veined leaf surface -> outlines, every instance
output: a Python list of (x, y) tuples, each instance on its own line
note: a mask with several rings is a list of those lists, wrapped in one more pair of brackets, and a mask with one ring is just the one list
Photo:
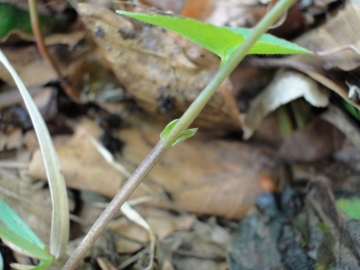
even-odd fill
[[(188, 18), (184, 18), (173, 16), (169, 16), (158, 14), (151, 15), (140, 13), (135, 13), (119, 10), (117, 10), (117, 13), (151, 24), (159, 26), (173, 31), (181, 35), (205, 48), (219, 56), (223, 62), (227, 60), (236, 49), (246, 38), (253, 30), (244, 28), (234, 28), (217, 26)], [(259, 40), (255, 44), (248, 52), (248, 54), (308, 54), (312, 52), (295, 44), (268, 34), (263, 34)]]

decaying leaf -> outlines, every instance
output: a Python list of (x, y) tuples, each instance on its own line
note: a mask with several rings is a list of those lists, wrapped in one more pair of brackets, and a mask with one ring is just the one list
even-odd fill
[(263, 117), (280, 106), (300, 97), (304, 97), (311, 105), (318, 107), (324, 107), (328, 105), (329, 100), (329, 96), (328, 92), (320, 88), (318, 84), (313, 80), (301, 74), (288, 71), (284, 72), (280, 71), (273, 80), (252, 102), (246, 117), (246, 124), (243, 128), (244, 132), (244, 138), (246, 139), (250, 138), (254, 131), (259, 125)]
[[(56, 75), (49, 63), (48, 63), (41, 58), (35, 44), (32, 44), (28, 46), (13, 46), (4, 48), (4, 53), (12, 64), (26, 86), (39, 85), (43, 85), (53, 80), (57, 79)], [(89, 51), (89, 44), (83, 45), (77, 47), (78, 50), (74, 51), (73, 49), (84, 37), (84, 33), (77, 32), (70, 34), (59, 34), (49, 37), (46, 41), (46, 45), (53, 45), (49, 49), (52, 54), (63, 70), (65, 75), (69, 75), (69, 66), (71, 69), (71, 63)], [(10, 85), (14, 85), (12, 78), (6, 71), (2, 65), (0, 65), (0, 79)], [(65, 53), (68, 57), (64, 57)]]
[[(172, 200), (180, 209), (198, 213), (239, 218), (244, 214), (253, 201), (261, 192), (258, 182), (260, 175), (264, 173), (274, 174), (277, 167), (276, 154), (269, 149), (260, 148), (236, 142), (231, 142), (215, 139), (207, 139), (199, 136), (183, 141), (181, 149), (176, 147), (167, 153), (165, 158), (159, 161), (144, 182), (158, 194), (160, 199), (167, 194), (171, 194)], [(113, 197), (119, 189), (125, 178), (108, 164), (93, 146), (88, 138), (89, 134), (95, 137), (99, 136), (95, 122), (83, 121), (78, 127), (78, 131), (74, 137), (56, 146), (68, 187), (87, 190), (108, 196)], [(125, 143), (122, 153), (118, 160), (129, 172), (134, 171), (137, 166), (146, 156), (159, 139), (159, 135), (164, 126), (156, 124), (143, 116), (132, 117), (138, 128), (128, 128), (120, 131), (119, 136)], [(44, 168), (38, 151), (36, 151), (29, 167), (29, 175), (37, 179), (46, 179)], [(150, 195), (139, 187), (134, 193), (131, 198)], [(167, 203), (156, 200), (150, 203), (164, 207), (170, 207)]]
[[(69, 81), (72, 88), (77, 90), (76, 94), (82, 102), (95, 101), (116, 101), (129, 98), (129, 94), (123, 89), (109, 67), (107, 62), (103, 58), (99, 50), (95, 47), (93, 43), (84, 31), (81, 31), (68, 34), (57, 34), (48, 36), (45, 40), (50, 52), (59, 65), (64, 75)], [(24, 82), (26, 86), (35, 86), (44, 85), (50, 82), (58, 79), (54, 71), (50, 66), (48, 62), (43, 60), (38, 52), (35, 44), (29, 44), (31, 45), (18, 47), (14, 46), (8, 46), (3, 50)], [(0, 64), (0, 79), (9, 85), (13, 85), (12, 79), (3, 67)], [(23, 41), (34, 42), (33, 37), (21, 36), (13, 34), (8, 38), (14, 40), (20, 39)], [(6, 41), (11, 43), (10, 40)]]
[[(333, 194), (325, 178), (311, 180), (306, 191), (305, 198), (302, 203), (298, 191), (288, 189), (293, 197), (290, 199), (283, 195), (279, 204), (271, 194), (265, 194), (258, 201), (258, 208), (248, 212), (248, 216), (240, 223), (238, 231), (233, 236), (234, 240), (230, 252), (232, 269), (290, 269), (295, 266), (301, 269), (359, 269), (360, 252), (359, 231), (360, 221), (347, 218), (336, 207)], [(297, 212), (293, 213), (288, 207), (297, 205)]]
[[(166, 31), (146, 25), (133, 24), (110, 10), (87, 4), (79, 4), (79, 11), (86, 25), (91, 31), (96, 42), (103, 51), (104, 56), (112, 66), (114, 72), (121, 83), (135, 99), (142, 109), (151, 114), (170, 120), (179, 117), (210, 81), (217, 71), (204, 69), (189, 61), (184, 54), (180, 45)], [(238, 111), (233, 93), (232, 87), (227, 79), (221, 86), (204, 109), (196, 121), (195, 125), (216, 129), (233, 130), (239, 129)]]
[(304, 46), (314, 52), (319, 57), (324, 60), (324, 68), (328, 69), (336, 67), (346, 71), (352, 70), (356, 68), (360, 65), (360, 41), (358, 33), (360, 32), (360, 3), (357, 1), (348, 1), (344, 10), (341, 11), (325, 25), (306, 34), (309, 43)]
[[(187, 231), (192, 227), (195, 221), (195, 217), (190, 215), (185, 215), (173, 216), (167, 211), (149, 207), (139, 206), (135, 208), (138, 213), (145, 218), (149, 225), (160, 241), (164, 240), (167, 236), (176, 231)], [(130, 241), (119, 237), (116, 241), (116, 248), (118, 252), (123, 253), (135, 252), (141, 248), (141, 244), (146, 245), (149, 240), (149, 235), (146, 230), (135, 224), (124, 217), (122, 217), (109, 223), (108, 227), (118, 234), (136, 241)]]

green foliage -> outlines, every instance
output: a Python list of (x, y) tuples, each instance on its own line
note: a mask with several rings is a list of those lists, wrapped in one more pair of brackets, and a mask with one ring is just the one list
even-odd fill
[(341, 198), (341, 199), (336, 200), (336, 204), (339, 209), (343, 212), (350, 218), (360, 220), (360, 199), (358, 198), (353, 198), (349, 199), (345, 198)]
[(342, 102), (346, 110), (353, 116), (358, 120), (360, 120), (360, 114), (359, 110), (352, 105), (344, 99), (342, 99)]
[(30, 19), (28, 12), (25, 11), (17, 8), (9, 4), (5, 3), (0, 3), (0, 37), (4, 37), (5, 36), (12, 30), (16, 29), (20, 29), (26, 32), (31, 32), (31, 28)]
[[(159, 26), (173, 31), (181, 35), (198, 44), (219, 56), (222, 62), (223, 63), (232, 56), (232, 55), (245, 39), (248, 37), (252, 30), (244, 28), (239, 28), (221, 27), (191, 19), (172, 16), (167, 16), (158, 14), (150, 15), (139, 13), (135, 13), (117, 10), (117, 13), (151, 24)], [(248, 52), (248, 54), (309, 54), (311, 52), (295, 44), (268, 34), (263, 34), (255, 44)]]
[(49, 252), (46, 247), (46, 246), (32, 230), (28, 226), (6, 203), (6, 202), (0, 199), (0, 220), (4, 225), (0, 224), (0, 236), (1, 238), (10, 242), (33, 256), (38, 259), (43, 260), (37, 267), (32, 269), (46, 269), (44, 268), (53, 262), (53, 256)]
[(328, 226), (325, 222), (321, 222), (317, 224), (317, 227), (320, 228), (323, 233), (330, 233), (330, 230)]
[[(7, 3), (0, 3), (0, 38), (4, 37), (13, 30), (20, 30), (31, 35), (32, 31), (30, 17), (28, 12), (24, 10), (18, 8)], [(42, 16), (44, 15), (38, 16), (44, 32), (47, 32), (51, 31), (50, 28), (59, 31), (59, 29), (63, 29), (65, 25), (65, 20), (52, 16)]]
[[(184, 131), (182, 131), (175, 141), (171, 146), (174, 146), (183, 141), (193, 136), (194, 136), (198, 129), (196, 128), (191, 128), (193, 129), (188, 129)], [(176, 120), (171, 121), (165, 128), (160, 135), (161, 140), (162, 139), (165, 139), (174, 127), (179, 120), (178, 119), (174, 119)]]
[(182, 131), (178, 137), (172, 145), (173, 146), (174, 146), (183, 141), (184, 141), (189, 138), (193, 136), (194, 136), (198, 129), (199, 128), (194, 128), (192, 129), (188, 129), (184, 131)]
[(168, 136), (168, 135), (173, 128), (179, 120), (180, 119), (176, 119), (172, 121), (164, 128), (165, 129), (161, 132), (160, 137), (162, 139), (163, 139)]
[(0, 61), (9, 72), (13, 78), (20, 92), (31, 119), (39, 142), (40, 148), (43, 158), (51, 195), (53, 208), (52, 217), (50, 243), (50, 252), (57, 258), (61, 257), (65, 252), (69, 236), (69, 213), (66, 187), (64, 178), (61, 172), (59, 160), (44, 120), (24, 84), (17, 73), (1, 50), (0, 51)]
[(46, 246), (38, 237), (28, 226), (7, 204), (6, 202), (0, 199), (0, 221), (7, 227), (12, 231), (17, 234), (24, 239), (30, 242), (31, 242), (40, 248), (45, 248)]

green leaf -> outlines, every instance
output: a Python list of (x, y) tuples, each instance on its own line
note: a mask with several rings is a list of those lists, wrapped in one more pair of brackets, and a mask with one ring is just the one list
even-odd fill
[(8, 228), (22, 238), (42, 249), (46, 249), (46, 246), (40, 239), (17, 214), (10, 208), (6, 202), (1, 199), (0, 200), (0, 221)]
[(344, 99), (342, 99), (342, 102), (347, 111), (354, 117), (358, 120), (360, 120), (360, 114), (359, 110), (352, 105)]
[[(168, 16), (157, 14), (151, 15), (139, 13), (135, 13), (117, 10), (117, 13), (151, 24), (159, 26), (173, 31), (181, 35), (198, 44), (219, 56), (224, 63), (241, 44), (251, 32), (251, 29), (241, 28), (220, 27), (188, 18), (184, 18), (173, 16)], [(309, 54), (311, 52), (295, 44), (268, 34), (263, 34), (261, 37), (249, 51), (248, 54)]]
[[(13, 30), (20, 30), (23, 32), (30, 34), (32, 33), (30, 18), (28, 11), (23, 10), (16, 7), (7, 3), (0, 3), (0, 38), (4, 37)], [(43, 32), (47, 33), (55, 28), (58, 32), (60, 30), (64, 30), (66, 25), (66, 19), (60, 18), (54, 16), (50, 16), (40, 15), (39, 17)]]
[(195, 128), (191, 129), (188, 129), (180, 133), (179, 137), (178, 137), (172, 145), (173, 146), (177, 145), (178, 143), (182, 142), (191, 137), (194, 136), (198, 129), (199, 128)]
[(180, 119), (176, 119), (172, 121), (164, 128), (165, 129), (161, 132), (160, 137), (162, 139), (163, 139), (167, 137), (167, 136), (179, 120)]
[[(189, 129), (181, 132), (180, 134), (175, 141), (171, 146), (174, 146), (183, 141), (191, 137), (196, 133), (198, 129), (196, 128), (192, 128), (194, 129)], [(160, 135), (161, 140), (162, 139), (165, 139), (174, 127), (179, 120), (180, 119), (176, 119), (172, 121), (171, 121), (165, 128)]]
[(65, 252), (69, 236), (69, 216), (68, 201), (65, 181), (60, 168), (60, 163), (45, 122), (40, 113), (28, 91), (19, 76), (6, 57), (0, 49), (0, 61), (9, 72), (13, 78), (15, 83), (19, 89), (21, 95), (27, 108), (39, 142), (40, 148), (42, 154), (49, 185), (53, 208), (52, 217), (50, 243), (50, 252), (57, 258), (61, 257)]
[(360, 220), (360, 199), (358, 198), (354, 198), (348, 199), (342, 198), (337, 200), (336, 199), (336, 204), (339, 209), (343, 212), (350, 218)]
[(53, 260), (53, 256), (45, 249), (43, 249), (32, 243), (23, 238), (3, 225), (1, 223), (0, 225), (0, 237), (3, 239), (8, 241), (32, 255), (36, 258), (47, 261), (51, 261)]

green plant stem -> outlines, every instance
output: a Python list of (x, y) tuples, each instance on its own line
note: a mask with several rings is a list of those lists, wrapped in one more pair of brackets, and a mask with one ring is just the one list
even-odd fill
[(260, 37), (264, 33), (265, 33), (272, 24), (296, 1), (294, 0), (282, 0), (277, 3), (265, 17), (261, 20), (248, 37), (235, 52), (233, 56), (220, 66), (222, 66), (214, 78), (201, 93), (185, 112), (165, 139), (164, 139), (167, 145), (172, 145), (182, 131), (187, 129), (192, 123), (219, 87), (222, 82), (226, 79), (239, 63), (245, 57), (247, 52)]
[(89, 232), (72, 254), (64, 266), (62, 270), (69, 270), (76, 269), (76, 267), (86, 252), (98, 237), (112, 218), (122, 205), (160, 158), (171, 146), (178, 137), (180, 133), (188, 128), (221, 84), (230, 74), (245, 56), (247, 52), (262, 34), (293, 4), (295, 0), (280, 0), (274, 7), (260, 22), (255, 28), (252, 33), (242, 44), (228, 61), (224, 63), (215, 77), (191, 105), (168, 135), (158, 143), (120, 190), (91, 228)]
[(281, 132), (284, 139), (288, 138), (293, 132), (294, 130), (290, 115), (287, 106), (283, 105), (284, 106), (280, 106), (276, 111), (277, 118), (279, 123)]

